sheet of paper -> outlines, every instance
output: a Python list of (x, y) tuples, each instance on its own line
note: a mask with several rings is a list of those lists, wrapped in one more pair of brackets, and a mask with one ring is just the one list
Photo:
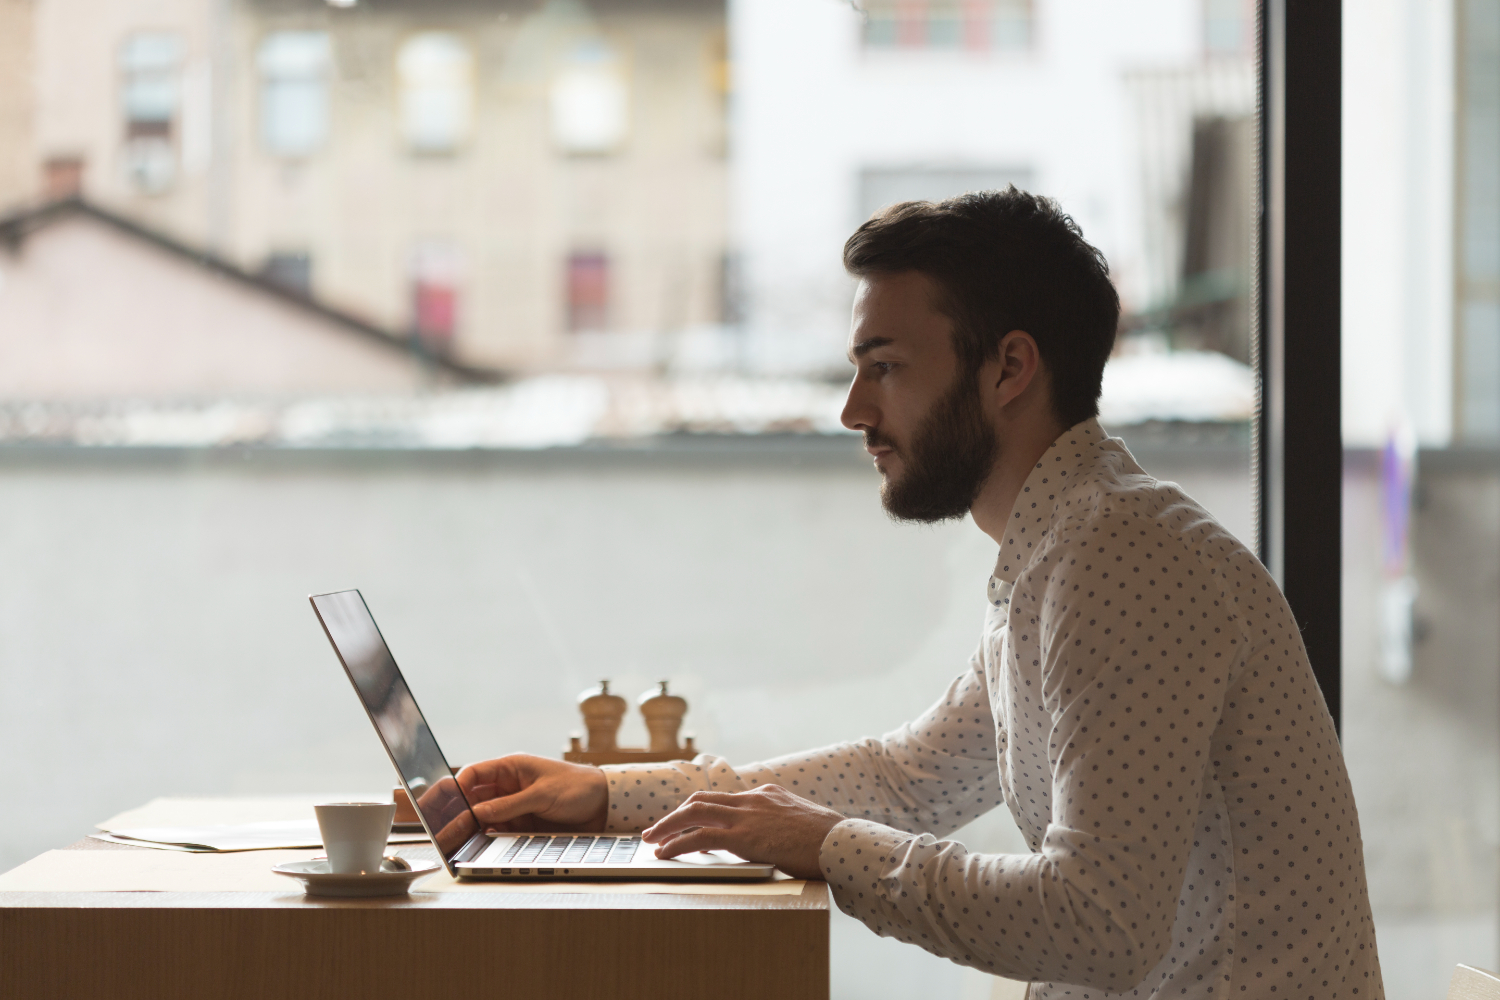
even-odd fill
[[(239, 851), (322, 846), (321, 835), (315, 819), (296, 819), (214, 826), (178, 826), (113, 828), (109, 832), (117, 839), (140, 842), (139, 846), (154, 847), (159, 845), (192, 847), (216, 851)], [(392, 833), (387, 843), (398, 844), (428, 842), (425, 833)]]
[[(191, 846), (183, 844), (136, 840), (104, 832), (89, 834), (90, 839), (132, 847), (199, 853), (214, 853), (217, 849), (204, 846)], [(404, 832), (393, 833), (388, 843), (392, 845), (427, 844), (425, 833), (408, 834)], [(301, 845), (284, 845), (288, 846), (303, 846)]]
[(244, 797), (240, 796), (210, 797), (163, 797), (154, 799), (142, 806), (128, 810), (96, 824), (99, 829), (113, 832), (124, 828), (217, 826), (256, 822), (314, 819), (313, 806), (320, 803), (357, 801), (390, 802), (391, 794), (388, 789), (383, 791), (356, 793), (343, 792)]
[(171, 844), (153, 843), (145, 843), (122, 838), (106, 832), (100, 832), (89, 835), (89, 838), (105, 842), (134, 847), (149, 847), (153, 849), (200, 853), (213, 853), (208, 849)]
[[(98, 838), (167, 850), (207, 850), (230, 851), (322, 846), (312, 807), (317, 803), (335, 801), (389, 801), (389, 793), (342, 793), (329, 793), (254, 797), (163, 797), (98, 823), (97, 827), (109, 835)], [(424, 832), (392, 833), (390, 844), (426, 843)]]
[[(312, 858), (321, 854), (321, 850), (273, 850), (231, 853), (192, 853), (147, 850), (85, 851), (51, 850), (0, 876), (0, 891), (55, 892), (171, 891), (180, 892), (211, 892), (244, 891), (301, 894), (300, 884), (270, 871), (273, 865)], [(441, 871), (416, 883), (413, 893), (438, 892), (729, 895), (800, 895), (805, 883), (792, 880), (736, 885), (717, 883), (546, 883), (516, 884), (491, 882), (457, 883)]]

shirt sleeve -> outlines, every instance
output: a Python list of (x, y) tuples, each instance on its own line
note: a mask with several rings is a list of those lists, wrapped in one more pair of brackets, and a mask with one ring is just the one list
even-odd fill
[(1171, 587), (1149, 584), (1140, 576), (1112, 579), (1113, 561), (1080, 544), (1075, 552), (1050, 552), (1036, 578), (1021, 577), (1015, 589), (1035, 617), (1013, 617), (1011, 650), (1040, 649), (1039, 660), (1023, 672), (1043, 677), (1042, 708), (1052, 716), (1054, 775), (1050, 821), (1037, 854), (984, 856), (926, 834), (911, 836), (859, 818), (839, 823), (825, 841), (820, 858), (838, 906), (873, 929), (966, 965), (1015, 979), (1060, 982), (1117, 992), (1135, 987), (1168, 950), (1194, 836), (1202, 782), (1240, 633), (1205, 569), (1176, 570)]
[(994, 724), (980, 655), (977, 651), (966, 670), (953, 681), (944, 695), (918, 719), (883, 737), (839, 744), (737, 768), (716, 756), (700, 755), (690, 762), (604, 766), (609, 785), (609, 833), (642, 830), (677, 807), (696, 790), (738, 792), (773, 783), (840, 813), (906, 832), (952, 832), (1001, 802), (997, 773)]

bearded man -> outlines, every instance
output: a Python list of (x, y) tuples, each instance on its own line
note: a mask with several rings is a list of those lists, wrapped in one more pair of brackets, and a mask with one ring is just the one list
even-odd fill
[[(640, 830), (661, 857), (719, 848), (805, 878), (825, 878), (838, 907), (875, 930), (966, 965), (1031, 984), (1032, 998), (1276, 996), (1324, 999), (1383, 996), (1355, 806), (1335, 730), (1283, 594), (1253, 554), (1175, 485), (1154, 480), (1096, 420), (1103, 368), (1114, 343), (1119, 307), (1105, 260), (1054, 202), (1013, 189), (893, 206), (862, 225), (846, 243), (843, 263), (857, 279), (849, 353), (856, 368), (842, 422), (862, 434), (882, 478), (881, 501), (892, 518), (926, 523), (967, 516), (1000, 547), (978, 651), (930, 709), (893, 733), (738, 767), (710, 755), (672, 764), (591, 768), (517, 754), (466, 768), (458, 777), (481, 821), (499, 829)], [(942, 837), (1003, 802), (1032, 847), (1027, 855), (978, 854)]]

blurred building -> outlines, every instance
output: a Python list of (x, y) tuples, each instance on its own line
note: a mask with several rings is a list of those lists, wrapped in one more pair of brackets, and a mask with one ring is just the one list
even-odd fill
[(211, 408), (222, 400), (367, 393), (406, 395), (424, 388), (474, 381), (474, 374), (443, 358), (426, 357), (375, 327), (320, 305), (122, 218), (75, 201), (62, 201), (0, 220), (0, 272), (6, 285), (0, 299), (0, 399), (27, 403), (159, 399), (204, 401)]
[(1248, 363), (1251, 353), (1249, 289), (1255, 201), (1255, 136), (1253, 119), (1247, 115), (1198, 117), (1193, 123), (1191, 164), (1187, 186), (1180, 286), (1168, 319), (1177, 344), (1215, 351)]
[[(442, 423), (447, 416), (342, 414), (317, 440), (394, 439), (451, 444), (568, 440), (681, 427), (825, 426), (822, 391), (808, 387), (746, 423), (731, 379), (681, 397), (715, 402), (680, 409), (674, 387), (638, 388), (652, 378), (842, 378), (850, 283), (838, 260), (847, 233), (884, 204), (1015, 184), (1058, 196), (1107, 254), (1134, 323), (1169, 328), (1106, 381), (1105, 415), (1112, 423), (1244, 421), (1252, 408), (1247, 339), (1247, 117), (1253, 98), (1251, 5), (1237, 0), (1144, 0), (1140, 9), (1103, 5), (1086, 18), (1057, 0), (883, 2), (759, 0), (726, 8), (721, 0), (365, 1), (346, 7), (310, 0), (0, 0), (18, 30), (1, 43), (34, 48), (35, 71), (12, 118), (27, 205), (73, 195), (187, 254), (205, 253), (234, 272), (374, 331), (456, 368), (520, 374), (611, 369), (634, 374), (586, 389), (492, 394), (483, 419), (464, 432), (391, 431), (399, 417)], [(7, 399), (180, 399), (409, 390), (352, 381), (154, 383), (131, 372), (196, 319), (176, 306), (199, 295), (197, 273), (179, 294), (148, 295), (153, 325), (111, 322), (81, 337), (132, 362), (97, 366), (107, 385), (71, 365), (18, 364), (3, 389)], [(215, 436), (184, 429), (182, 440), (307, 441), (275, 412)], [(55, 288), (85, 288), (84, 302), (104, 300), (80, 254), (55, 254)], [(191, 352), (313, 348), (276, 329), (258, 341), (194, 340)], [(558, 417), (557, 433), (494, 431), (521, 411)], [(80, 440), (75, 414), (44, 421), (46, 440)], [(10, 338), (17, 357), (46, 358), (47, 352), (23, 334)], [(36, 440), (30, 424), (10, 420), (0, 438)], [(46, 246), (88, 226), (76, 218), (40, 241)], [(0, 264), (35, 278), (23, 254)], [(118, 264), (130, 274), (144, 243)]]
[[(1085, 4), (1070, 0), (987, 0), (959, 5), (938, 0), (867, 0), (856, 7), (830, 2), (763, 0), (731, 6), (730, 34), (734, 60), (733, 224), (738, 246), (747, 357), (766, 370), (840, 366), (851, 287), (839, 264), (840, 247), (852, 229), (878, 207), (911, 198), (937, 198), (1011, 183), (1056, 197), (1108, 258), (1127, 313), (1151, 316), (1173, 347), (1226, 351), (1241, 362), (1247, 358), (1248, 316), (1183, 315), (1181, 337), (1175, 329), (1184, 295), (1212, 291), (1220, 312), (1247, 310), (1250, 228), (1227, 201), (1249, 195), (1253, 148), (1245, 139), (1255, 100), (1254, 4), (1240, 0), (1140, 0), (1127, 4)], [(1207, 146), (1211, 121), (1237, 122), (1236, 142)], [(1190, 203), (1200, 209), (1190, 238)], [(1203, 281), (1205, 267), (1221, 281)]]
[[(726, 64), (723, 3), (694, 0), (536, 4), (404, 0), (334, 9), (321, 0), (35, 0), (36, 94), (31, 196), (80, 189), (89, 199), (390, 331), (419, 337), (430, 351), (493, 370), (612, 362), (608, 334), (654, 334), (718, 321), (727, 245), (725, 192)], [(30, 5), (3, 0), (0, 16), (19, 22)]]
[(87, 199), (469, 366), (524, 371), (582, 368), (841, 375), (850, 289), (838, 252), (849, 231), (881, 205), (1013, 183), (1057, 196), (1109, 258), (1128, 311), (1167, 327), (1171, 346), (1248, 357), (1248, 219), (1242, 218), (1253, 94), (1253, 4), (1236, 0), (1153, 0), (1101, 7), (1086, 18), (1054, 0), (872, 0), (857, 7), (831, 0), (760, 0), (727, 8), (722, 0), (381, 1), (334, 7), (319, 0), (5, 0), (13, 19), (31, 11), (36, 68), (27, 161), (33, 196), (82, 193)]
[(1500, 58), (1500, 5), (1493, 0), (1372, 0), (1344, 22), (1342, 313), (1345, 338), (1342, 405), (1344, 441), (1351, 446), (1376, 447), (1409, 430), (1423, 447), (1494, 447), (1500, 440), (1500, 229)]
[(35, 180), (35, 158), (32, 145), (32, 125), (33, 117), (32, 0), (0, 0), (0, 206), (15, 203), (30, 194)]

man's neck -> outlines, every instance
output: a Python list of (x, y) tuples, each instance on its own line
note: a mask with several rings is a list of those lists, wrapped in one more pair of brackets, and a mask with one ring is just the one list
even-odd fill
[(999, 458), (971, 509), (971, 515), (976, 525), (999, 545), (1002, 541), (1017, 499), (1029, 475), (1053, 442), (1068, 429), (1055, 419), (1019, 420), (1004, 429), (997, 429)]

